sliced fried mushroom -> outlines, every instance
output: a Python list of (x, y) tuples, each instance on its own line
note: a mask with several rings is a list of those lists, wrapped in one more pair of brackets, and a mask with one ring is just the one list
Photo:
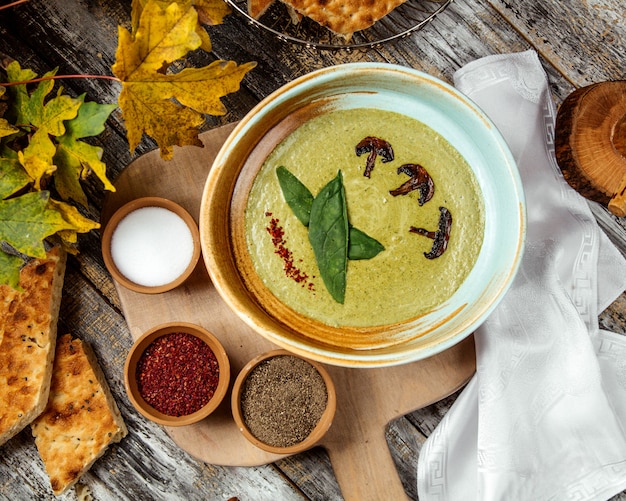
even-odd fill
[(555, 151), (557, 162), (567, 182), (583, 196), (607, 206), (612, 213), (621, 217), (626, 216), (626, 80), (596, 83), (576, 90), (570, 94), (560, 106), (556, 121), (555, 138)]
[(381, 156), (382, 162), (385, 163), (392, 161), (394, 158), (393, 150), (389, 142), (376, 137), (368, 136), (359, 142), (355, 148), (356, 155), (360, 156), (365, 153), (369, 153), (366, 162), (366, 167), (364, 172), (364, 176), (369, 178), (374, 167), (377, 156)]
[(425, 229), (411, 226), (409, 231), (430, 238), (434, 240), (433, 245), (430, 251), (424, 253), (425, 257), (429, 259), (434, 259), (441, 256), (446, 251), (450, 235), (452, 224), (452, 216), (448, 209), (444, 207), (439, 207), (440, 215), (438, 227), (438, 231), (429, 231)]
[(434, 185), (434, 181), (424, 167), (418, 164), (404, 164), (397, 169), (398, 174), (404, 173), (411, 178), (398, 188), (389, 192), (392, 196), (405, 195), (418, 189), (420, 193), (418, 201), (419, 205), (421, 206), (432, 198), (435, 190)]

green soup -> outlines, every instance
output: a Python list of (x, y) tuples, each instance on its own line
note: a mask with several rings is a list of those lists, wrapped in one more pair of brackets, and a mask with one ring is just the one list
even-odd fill
[[(484, 205), (479, 185), (470, 167), (456, 149), (439, 134), (421, 122), (398, 113), (373, 109), (358, 108), (330, 112), (309, 120), (281, 142), (269, 156), (255, 178), (247, 204), (245, 217), (247, 246), (258, 275), (269, 290), (280, 300), (295, 311), (331, 326), (369, 327), (403, 322), (427, 313), (451, 297), (471, 271), (482, 245), (484, 230)], [(276, 174), (278, 166), (284, 166), (315, 195), (341, 170), (345, 189), (349, 223), (380, 242), (386, 248), (373, 258), (365, 260), (348, 260), (344, 304), (337, 303), (325, 289), (308, 236), (308, 228), (299, 221), (285, 201)], [(398, 167), (409, 163), (422, 165), (434, 181), (434, 197), (422, 206), (418, 204), (419, 191), (393, 197), (389, 192), (404, 184), (410, 177), (397, 171)], [(427, 259), (424, 254), (431, 250), (434, 240), (408, 231), (411, 226), (437, 231), (441, 206), (448, 208), (453, 220), (447, 249), (439, 258)], [(356, 156), (355, 146), (368, 135), (390, 142), (394, 152), (394, 160), (384, 163), (378, 157), (370, 177), (363, 176), (367, 154)], [(291, 272), (284, 270), (287, 262), (293, 266)], [(282, 244), (271, 237), (280, 235)]]

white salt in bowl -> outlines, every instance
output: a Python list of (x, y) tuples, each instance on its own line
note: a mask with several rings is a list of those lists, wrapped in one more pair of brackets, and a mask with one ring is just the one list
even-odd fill
[(128, 289), (142, 293), (161, 293), (172, 289), (182, 284), (194, 270), (200, 257), (200, 247), (198, 227), (192, 216), (181, 206), (170, 200), (158, 197), (143, 197), (129, 202), (116, 211), (105, 227), (102, 238), (102, 252), (105, 265), (115, 280)]

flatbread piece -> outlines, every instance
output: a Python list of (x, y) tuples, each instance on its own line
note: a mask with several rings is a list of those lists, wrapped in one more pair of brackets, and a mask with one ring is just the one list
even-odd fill
[(69, 333), (58, 338), (49, 400), (46, 409), (31, 425), (36, 445), (50, 479), (52, 489), (55, 495), (61, 495), (73, 486), (79, 479), (107, 449), (110, 444), (120, 441), (128, 432), (125, 424), (94, 353), (90, 346), (78, 339), (73, 339)]
[(20, 270), (20, 284), (24, 291), (18, 292), (4, 284), (0, 286), (0, 336), (2, 340), (0, 344), (0, 445), (5, 443), (24, 428), (44, 410), (48, 400), (57, 333), (57, 326), (66, 262), (65, 252), (55, 246), (44, 259), (33, 259)]

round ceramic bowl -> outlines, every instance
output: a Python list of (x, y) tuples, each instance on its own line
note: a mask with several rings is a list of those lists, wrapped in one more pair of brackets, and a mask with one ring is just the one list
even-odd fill
[[(401, 364), (429, 357), (449, 348), (471, 334), (491, 313), (508, 289), (518, 269), (525, 243), (526, 209), (520, 176), (509, 148), (494, 124), (474, 103), (445, 82), (413, 69), (382, 63), (352, 63), (322, 69), (297, 79), (276, 91), (258, 104), (235, 128), (217, 155), (204, 188), (199, 224), (204, 260), (216, 289), (233, 311), (259, 334), (281, 347), (308, 358), (330, 364), (351, 367), (377, 367)], [(480, 249), (462, 282), (450, 296), (425, 311), (403, 320), (355, 328), (325, 323), (285, 305), (260, 278), (246, 239), (246, 218), (247, 202), (256, 179), (266, 160), (279, 145), (302, 126), (329, 113), (360, 108), (382, 110), (414, 119), (443, 138), (465, 161), (473, 173), (484, 205), (484, 228)], [(416, 312), (421, 295), (415, 293), (401, 296), (415, 298)], [(427, 210), (415, 201), (415, 211)], [(374, 218), (378, 217), (378, 208), (368, 213)], [(377, 164), (372, 177), (384, 167)]]
[[(173, 201), (159, 197), (143, 197), (130, 201), (115, 212), (103, 230), (101, 247), (105, 265), (115, 280), (127, 288), (136, 292), (154, 294), (168, 291), (180, 285), (191, 275), (197, 264), (201, 251), (198, 227), (193, 217), (182, 207)], [(131, 219), (141, 214), (139, 210), (155, 208), (158, 212), (145, 214), (135, 221)], [(113, 249), (114, 238), (126, 239)], [(121, 224), (125, 224), (124, 232), (115, 233), (121, 228)], [(189, 232), (184, 232), (185, 225)]]
[[(230, 363), (225, 349), (216, 337), (204, 328), (190, 323), (175, 322), (159, 325), (147, 331), (135, 341), (127, 356), (124, 370), (126, 391), (133, 406), (145, 417), (159, 424), (169, 426), (181, 426), (193, 424), (209, 416), (220, 404), (226, 395), (230, 382)], [(179, 399), (181, 391), (164, 390), (168, 375), (167, 366), (161, 357), (166, 353), (173, 357), (179, 355), (177, 370), (183, 371), (191, 377), (200, 375), (213, 391), (208, 401), (202, 407), (195, 409), (195, 403), (192, 412), (175, 415)], [(207, 390), (194, 388), (191, 392), (193, 398), (203, 402), (201, 396), (207, 394)], [(158, 397), (147, 395), (148, 389), (157, 387)], [(139, 380), (147, 376), (146, 386), (140, 386)], [(205, 346), (214, 354), (214, 358), (208, 358)], [(179, 337), (180, 333), (191, 335), (193, 339)], [(149, 347), (151, 351), (144, 356), (151, 358), (147, 360), (141, 360)], [(172, 392), (172, 398), (162, 401), (168, 396), (168, 392)], [(198, 360), (205, 363), (200, 367), (196, 367)], [(211, 374), (205, 374), (209, 365)], [(213, 370), (216, 362), (219, 370)], [(166, 341), (167, 345), (159, 344)], [(152, 401), (154, 405), (147, 402)]]
[[(279, 454), (294, 454), (302, 452), (315, 446), (330, 428), (336, 409), (336, 392), (334, 384), (326, 369), (317, 362), (305, 359), (285, 350), (277, 349), (260, 355), (249, 361), (239, 373), (234, 383), (231, 398), (231, 407), (234, 420), (240, 431), (250, 443), (268, 452)], [(263, 389), (257, 393), (246, 388), (246, 383), (262, 364), (277, 359), (276, 357), (290, 357), (296, 363), (321, 376), (321, 380), (317, 379), (310, 386), (325, 386), (326, 402), (323, 411), (317, 410), (316, 415), (321, 414), (314, 427), (312, 421), (308, 425), (313, 428), (305, 437), (296, 443), (284, 442), (285, 445), (278, 445), (282, 426), (290, 428), (285, 435), (287, 437), (297, 436), (298, 432), (291, 429), (296, 424), (306, 421), (306, 417), (290, 419), (285, 417), (284, 426), (276, 416), (280, 414), (279, 409), (284, 411), (283, 415), (290, 416), (289, 405), (296, 403), (298, 416), (303, 412), (308, 413), (310, 409), (302, 410), (316, 398), (308, 394), (305, 378), (292, 372), (291, 368), (287, 363), (271, 372), (257, 373), (255, 384)], [(272, 380), (281, 380), (277, 387), (284, 398), (278, 403), (270, 403), (270, 414), (259, 416), (260, 411), (264, 408), (262, 400), (274, 401), (268, 387), (273, 389)], [(247, 413), (243, 410), (242, 399), (244, 395), (260, 404), (259, 409)], [(263, 441), (263, 433), (253, 431), (258, 425), (272, 431), (272, 436), (270, 440)], [(246, 418), (248, 414), (254, 415), (255, 426)], [(295, 387), (290, 389), (291, 384), (304, 385), (299, 391)], [(297, 401), (301, 394), (307, 394), (302, 396), (303, 402)], [(275, 441), (271, 444), (265, 442)]]

